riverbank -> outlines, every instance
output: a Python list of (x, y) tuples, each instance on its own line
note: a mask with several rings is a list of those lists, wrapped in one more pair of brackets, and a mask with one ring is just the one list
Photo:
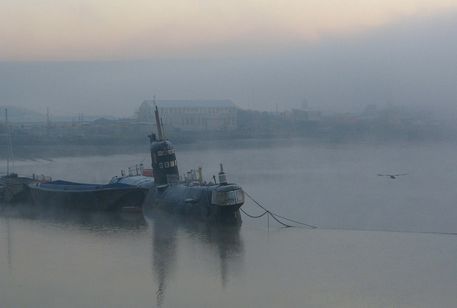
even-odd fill
[[(364, 139), (355, 140), (337, 139), (328, 138), (322, 139), (299, 137), (279, 137), (275, 138), (241, 138), (219, 139), (209, 139), (195, 140), (191, 142), (173, 141), (178, 151), (192, 150), (193, 151), (202, 151), (257, 148), (264, 148), (272, 146), (288, 147), (296, 145), (311, 146), (317, 145), (326, 147), (351, 146), (365, 145), (378, 146), (392, 145), (396, 147), (409, 145), (434, 144), (438, 146), (442, 144), (457, 144), (457, 140), (443, 140), (439, 139), (435, 140), (390, 140)], [(106, 155), (129, 154), (148, 153), (149, 149), (149, 144), (147, 140), (142, 143), (120, 144), (77, 145), (73, 144), (26, 145), (15, 145), (13, 151), (14, 160), (51, 160), (60, 157), (108, 156)], [(8, 151), (4, 145), (0, 152), (0, 159), (6, 160)]]

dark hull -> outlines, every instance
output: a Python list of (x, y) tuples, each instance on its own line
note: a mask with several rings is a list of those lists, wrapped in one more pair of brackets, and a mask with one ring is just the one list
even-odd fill
[(211, 195), (216, 187), (206, 186), (196, 186), (190, 187), (183, 184), (176, 184), (170, 185), (162, 189), (154, 187), (150, 189), (146, 197), (143, 207), (144, 212), (150, 214), (156, 211), (162, 211), (176, 215), (208, 221), (231, 221), (241, 223), (241, 218), (239, 210), (243, 203), (222, 206), (211, 203)]
[(99, 210), (106, 211), (117, 210), (128, 207), (136, 207), (140, 208), (144, 199), (146, 192), (144, 189), (134, 188), (102, 189), (94, 191), (68, 191), (44, 189), (33, 185), (29, 188), (31, 196), (34, 203), (40, 205), (56, 205), (64, 207), (68, 207), (81, 210)]
[(0, 178), (0, 202), (5, 203), (12, 203), (25, 202), (30, 201), (30, 196), (29, 192), (28, 185), (33, 182), (33, 179), (25, 177), (10, 177), (7, 176)]

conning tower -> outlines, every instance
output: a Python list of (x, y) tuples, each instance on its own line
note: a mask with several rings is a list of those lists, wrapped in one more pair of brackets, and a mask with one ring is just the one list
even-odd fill
[(157, 106), (155, 106), (155, 117), (158, 136), (152, 134), (149, 136), (150, 140), (150, 147), (154, 181), (155, 181), (156, 185), (165, 185), (171, 183), (175, 183), (179, 181), (179, 173), (177, 165), (175, 150), (173, 144), (169, 141), (164, 139), (162, 124), (159, 115)]

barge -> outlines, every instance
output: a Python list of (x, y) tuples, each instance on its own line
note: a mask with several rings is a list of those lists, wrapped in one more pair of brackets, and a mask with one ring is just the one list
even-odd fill
[(147, 192), (153, 183), (152, 179), (145, 179), (145, 177), (139, 176), (137, 177), (128, 177), (114, 178), (109, 184), (97, 184), (79, 183), (60, 180), (43, 183), (35, 183), (29, 184), (29, 189), (31, 197), (34, 203), (38, 205), (56, 205), (64, 207), (69, 207), (73, 209), (90, 210), (99, 210), (108, 211), (119, 210), (125, 208), (140, 208)]

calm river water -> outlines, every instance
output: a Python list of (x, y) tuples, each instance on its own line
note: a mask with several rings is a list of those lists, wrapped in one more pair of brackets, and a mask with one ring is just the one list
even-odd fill
[[(443, 233), (457, 233), (457, 146), (446, 144), (345, 145), (331, 144), (310, 144), (289, 140), (272, 143), (256, 141), (227, 145), (213, 145), (178, 147), (178, 161), (181, 171), (202, 165), (206, 179), (217, 173), (219, 162), (223, 162), (230, 180), (241, 184), (246, 191), (269, 208), (283, 215), (316, 225), (319, 229), (283, 228), (271, 221), (268, 229), (266, 218), (255, 220), (243, 216), (242, 227), (217, 226), (170, 217), (155, 218), (132, 213), (113, 214), (95, 213), (38, 213), (26, 206), (19, 209), (4, 208), (0, 215), (0, 307), (351, 307), (457, 307), (457, 235)], [(150, 161), (146, 148), (143, 154), (61, 158), (50, 161), (17, 161), (14, 169), (20, 173), (43, 173), (58, 179), (105, 183), (123, 168), (143, 161), (147, 166)], [(379, 173), (409, 173), (394, 180), (376, 175)], [(249, 200), (243, 208), (252, 215), (261, 211)]]

